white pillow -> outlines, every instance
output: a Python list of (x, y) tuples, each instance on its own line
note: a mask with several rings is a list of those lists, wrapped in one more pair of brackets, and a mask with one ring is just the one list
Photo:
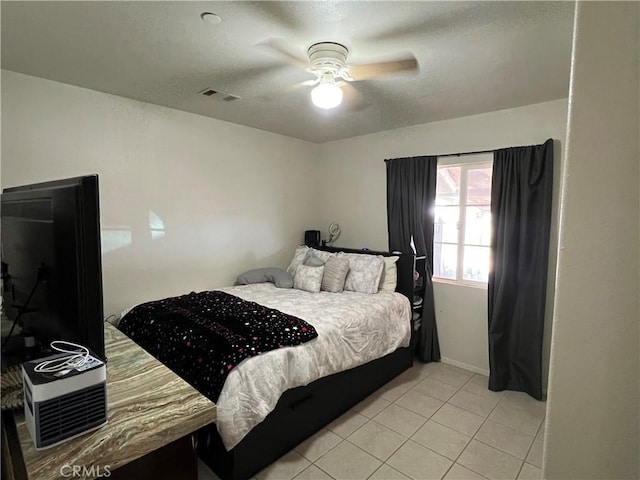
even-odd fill
[(316, 267), (304, 265), (299, 265), (294, 276), (294, 288), (297, 289), (307, 291), (313, 293), (318, 293), (321, 287), (324, 270), (324, 266), (316, 266)]
[(397, 267), (396, 263), (400, 257), (397, 256), (392, 256), (388, 257), (383, 257), (384, 264), (384, 268), (383, 272), (381, 276), (379, 287), (379, 291), (389, 291), (393, 292), (396, 290), (397, 282)]
[(287, 267), (287, 272), (291, 274), (291, 275), (295, 275), (298, 266), (302, 264), (308, 251), (310, 247), (302, 245), (297, 247), (292, 260), (288, 268)]
[(346, 253), (340, 252), (337, 256), (349, 259), (350, 268), (346, 278), (344, 290), (373, 294), (377, 293), (384, 265), (383, 257), (371, 255)]

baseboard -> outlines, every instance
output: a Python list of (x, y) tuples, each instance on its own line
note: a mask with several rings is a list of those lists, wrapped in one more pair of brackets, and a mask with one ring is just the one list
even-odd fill
[[(477, 367), (460, 362), (459, 361), (444, 357), (441, 357), (441, 362), (467, 370), (476, 373), (486, 376), (489, 376), (489, 370), (485, 370)], [(544, 401), (546, 401), (547, 397), (547, 387), (543, 387), (542, 390)]]
[(441, 362), (452, 365), (466, 370), (486, 376), (489, 376), (489, 370), (482, 369), (475, 366), (469, 365), (459, 361), (444, 357), (441, 357)]

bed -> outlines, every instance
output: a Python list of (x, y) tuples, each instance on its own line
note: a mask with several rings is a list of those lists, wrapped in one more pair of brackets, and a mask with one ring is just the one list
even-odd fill
[[(267, 309), (267, 313), (284, 312), (316, 332), (304, 344), (294, 344), (289, 348), (277, 348), (243, 360), (226, 374), (223, 386), (210, 398), (218, 404), (218, 421), (198, 432), (198, 453), (202, 460), (224, 480), (249, 478), (406, 369), (412, 365), (412, 333), (410, 300), (413, 292), (413, 256), (400, 254), (397, 263), (396, 292), (382, 291), (374, 295), (349, 291), (338, 294), (326, 292), (311, 293), (298, 289), (276, 288), (271, 282), (217, 289), (216, 296), (227, 294)], [(328, 253), (380, 255), (389, 258), (389, 253), (326, 248), (319, 249)], [(162, 353), (140, 343), (156, 356)], [(193, 384), (204, 394), (210, 393)]]

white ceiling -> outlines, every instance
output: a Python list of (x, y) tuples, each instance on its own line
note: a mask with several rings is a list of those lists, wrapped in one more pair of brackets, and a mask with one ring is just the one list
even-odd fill
[[(375, 2), (326, 0), (322, 1), (270, 2), (7, 2), (1, 1), (1, 56), (2, 68), (237, 123), (315, 142), (319, 142), (567, 97), (568, 90), (574, 2)], [(418, 74), (395, 75), (353, 83), (361, 97), (348, 99), (343, 106), (325, 112), (311, 105), (308, 87), (293, 88), (297, 83), (315, 78), (270, 46), (279, 45), (303, 59), (309, 46), (320, 41), (342, 42), (350, 51), (348, 64), (384, 61), (409, 52), (416, 56), (420, 69)], [(238, 101), (225, 102), (197, 94), (207, 87), (241, 97)], [(205, 11), (217, 13), (223, 20), (218, 26), (203, 22), (199, 16)]]

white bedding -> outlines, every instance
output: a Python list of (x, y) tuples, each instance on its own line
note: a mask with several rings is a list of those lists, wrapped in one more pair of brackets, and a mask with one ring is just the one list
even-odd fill
[(275, 407), (280, 397), (286, 390), (308, 384), (319, 378), (352, 368), (388, 354), (400, 347), (409, 346), (411, 309), (407, 297), (395, 292), (380, 292), (373, 295), (345, 291), (339, 294), (326, 292), (312, 293), (294, 289), (280, 289), (269, 283), (263, 283), (219, 289), (237, 296), (288, 313), (306, 321), (314, 326), (318, 334), (318, 338), (299, 346), (278, 349), (245, 360), (230, 372), (217, 402), (217, 427), (225, 446), (229, 450), (239, 443), (249, 431), (263, 420)]

